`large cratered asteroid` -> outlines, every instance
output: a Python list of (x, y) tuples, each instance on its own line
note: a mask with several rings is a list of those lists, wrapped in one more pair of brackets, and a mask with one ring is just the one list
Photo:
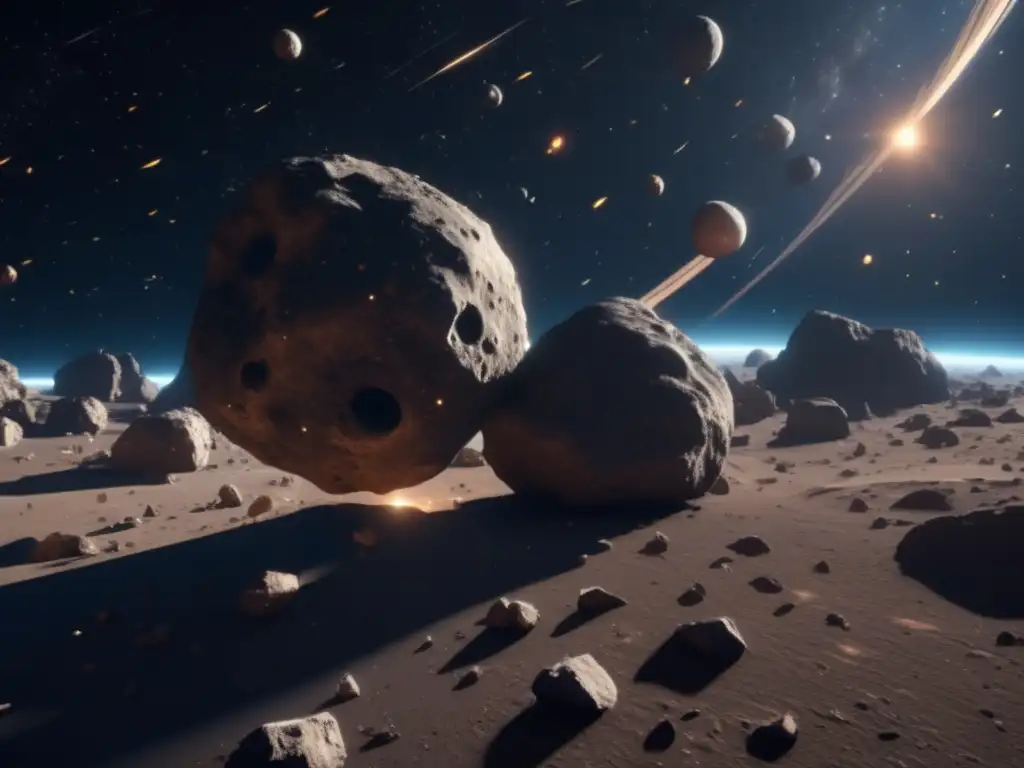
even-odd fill
[(757, 370), (757, 383), (780, 399), (831, 398), (846, 410), (855, 412), (867, 405), (875, 415), (885, 415), (899, 409), (947, 401), (950, 395), (947, 373), (935, 356), (925, 348), (921, 339), (915, 332), (901, 329), (872, 329), (856, 321), (829, 312), (813, 311), (804, 317), (790, 336), (786, 347), (775, 360), (764, 363)]
[(515, 492), (553, 498), (569, 504), (594, 505), (625, 503), (679, 503), (706, 493), (721, 474), (733, 430), (733, 404), (728, 385), (717, 367), (688, 337), (634, 299), (613, 298), (581, 310), (537, 340), (506, 384), (504, 395), (484, 423), (484, 455), (496, 474)]
[(417, 484), (441, 472), (479, 429), (498, 382), (520, 362), (528, 334), (515, 270), (487, 224), (459, 203), (409, 173), (345, 155), (287, 160), (252, 182), (243, 206), (220, 222), (213, 236), (204, 284), (190, 334), (186, 361), (195, 389), (197, 407), (218, 431), (262, 461), (304, 477), (329, 493), (368, 491), (383, 493)]

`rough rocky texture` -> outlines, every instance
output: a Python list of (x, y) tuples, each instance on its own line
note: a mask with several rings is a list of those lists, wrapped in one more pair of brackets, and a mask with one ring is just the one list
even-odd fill
[(751, 351), (744, 360), (743, 366), (746, 368), (757, 368), (765, 363), (774, 359), (772, 355), (763, 349), (758, 348)]
[(789, 406), (786, 422), (774, 440), (770, 441), (769, 445), (782, 446), (801, 445), (845, 439), (852, 436), (846, 411), (833, 400), (826, 398), (808, 398), (795, 400)]
[(37, 416), (35, 403), (28, 400), (20, 399), (14, 399), (4, 402), (0, 407), (0, 417), (9, 419), (20, 425), (24, 431), (28, 431), (34, 428), (36, 425)]
[(16, 446), (21, 441), (24, 436), (24, 431), (21, 425), (10, 418), (4, 417), (0, 417), (0, 448), (8, 448)]
[(725, 369), (724, 376), (731, 392), (734, 406), (734, 421), (736, 426), (749, 426), (769, 418), (775, 414), (777, 408), (774, 396), (754, 382), (741, 382), (730, 370)]
[(515, 272), (487, 224), (463, 206), (411, 174), (356, 158), (343, 155), (289, 160), (252, 182), (244, 205), (218, 223), (186, 352), (200, 410), (218, 431), (262, 461), (304, 477), (329, 493), (364, 491), (383, 493), (417, 484), (439, 474), (475, 434), (501, 380), (522, 358), (527, 338), (525, 315)]
[(853, 320), (829, 312), (815, 311), (805, 316), (791, 335), (785, 348), (776, 359), (763, 364), (757, 371), (757, 382), (780, 398), (831, 398), (848, 410), (861, 411), (866, 404), (875, 415), (886, 415), (897, 409), (946, 401), (950, 395), (946, 371), (931, 352), (926, 350), (919, 336), (911, 331), (899, 329), (872, 329)]
[(149, 412), (154, 414), (184, 408), (194, 408), (196, 402), (194, 385), (187, 364), (183, 362), (178, 372), (173, 380), (159, 390), (156, 396), (149, 406)]
[(567, 657), (554, 666), (541, 672), (534, 680), (532, 690), (538, 701), (558, 707), (564, 707), (593, 714), (597, 714), (613, 708), (617, 702), (618, 693), (616, 685), (605, 669), (589, 653), (573, 657)]
[(20, 381), (17, 367), (5, 360), (0, 359), (0, 406), (10, 401), (14, 401), (24, 399), (27, 391), (25, 385)]
[(325, 711), (307, 717), (264, 724), (250, 733), (242, 740), (226, 762), (227, 768), (268, 768), (275, 765), (281, 768), (343, 768), (348, 756), (339, 725), (334, 716)]
[(291, 602), (298, 593), (300, 588), (300, 583), (296, 575), (288, 573), (273, 571), (266, 571), (259, 579), (243, 592), (240, 602), (240, 610), (247, 615), (255, 617), (264, 617), (278, 613)]
[(115, 402), (120, 395), (121, 364), (115, 355), (99, 350), (83, 354), (60, 367), (54, 375), (53, 393), (59, 397), (76, 398), (92, 397), (102, 402)]
[(193, 472), (208, 466), (213, 439), (209, 423), (195, 409), (180, 409), (157, 415), (145, 415), (135, 419), (111, 446), (109, 463), (111, 467), (124, 471), (161, 474)]
[(116, 356), (121, 368), (120, 393), (119, 401), (129, 403), (148, 404), (154, 401), (157, 396), (159, 389), (155, 383), (144, 375), (141, 365), (131, 353), (123, 353)]
[(894, 557), (903, 574), (915, 579), (952, 602), (981, 615), (1004, 619), (1024, 619), (1024, 561), (1021, 557), (1021, 543), (1024, 539), (1024, 506), (1016, 505), (997, 510), (985, 509), (964, 515), (934, 517), (909, 530), (897, 547)]
[(97, 555), (100, 551), (92, 540), (84, 536), (54, 532), (35, 544), (29, 557), (32, 562), (46, 562), (77, 557)]
[(67, 434), (99, 434), (108, 424), (109, 416), (106, 406), (95, 397), (67, 397), (52, 403), (46, 421), (46, 433), (57, 436)]
[(677, 503), (707, 493), (721, 473), (733, 430), (732, 398), (722, 373), (687, 336), (633, 299), (613, 298), (581, 310), (537, 340), (509, 381), (504, 397), (484, 423), (484, 455), (496, 475), (517, 492), (551, 497), (571, 504), (607, 504), (636, 502)]

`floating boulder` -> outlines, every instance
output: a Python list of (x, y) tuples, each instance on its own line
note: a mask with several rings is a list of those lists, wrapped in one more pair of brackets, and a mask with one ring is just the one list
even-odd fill
[(1024, 619), (1024, 560), (1020, 555), (1020, 543), (1024, 538), (1024, 506), (1014, 505), (999, 510), (985, 509), (962, 515), (948, 515), (929, 519), (909, 530), (897, 547), (895, 559), (904, 575), (916, 580), (948, 600), (979, 615), (1001, 619)]
[(500, 382), (522, 359), (527, 339), (525, 313), (515, 271), (486, 222), (459, 203), (407, 172), (344, 155), (289, 160), (252, 181), (244, 205), (218, 223), (186, 352), (198, 408), (217, 430), (261, 461), (303, 477), (330, 494), (369, 491), (381, 494), (420, 483), (442, 472), (478, 430)]
[(76, 435), (86, 434), (93, 435), (99, 434), (108, 424), (109, 414), (105, 404), (95, 397), (67, 397), (53, 402), (47, 416), (45, 427), (47, 433), (54, 436), (69, 434)]
[(343, 768), (348, 756), (339, 725), (335, 717), (326, 711), (303, 718), (267, 723), (249, 733), (238, 745), (226, 761), (227, 768), (271, 768), (276, 765), (282, 768)]
[(751, 351), (744, 360), (743, 367), (748, 368), (757, 368), (765, 363), (774, 359), (772, 355), (763, 349), (758, 348)]
[(623, 503), (678, 503), (707, 493), (722, 472), (733, 429), (732, 400), (727, 383), (718, 368), (687, 336), (636, 300), (616, 297), (582, 309), (536, 341), (509, 381), (503, 399), (488, 416), (483, 428), (484, 455), (496, 475), (517, 493), (550, 497), (569, 504), (596, 505)]
[(790, 404), (786, 422), (774, 440), (769, 443), (771, 447), (801, 445), (842, 440), (851, 437), (851, 432), (846, 411), (831, 398), (800, 398)]
[(157, 415), (144, 415), (134, 420), (111, 446), (109, 463), (111, 467), (122, 471), (161, 474), (193, 472), (208, 466), (213, 439), (209, 423), (195, 409), (180, 409)]
[(829, 397), (845, 408), (860, 410), (866, 404), (874, 414), (884, 416), (898, 409), (948, 401), (950, 396), (947, 372), (915, 332), (899, 329), (872, 329), (856, 321), (828, 312), (814, 311), (804, 317), (790, 336), (786, 347), (775, 360), (763, 364), (757, 371), (757, 383), (782, 399)]

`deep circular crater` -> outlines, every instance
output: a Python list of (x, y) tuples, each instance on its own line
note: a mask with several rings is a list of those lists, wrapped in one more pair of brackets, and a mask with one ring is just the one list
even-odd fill
[(361, 430), (373, 435), (386, 435), (398, 428), (402, 420), (402, 410), (398, 399), (388, 391), (375, 387), (367, 387), (357, 391), (352, 398), (349, 405), (351, 415)]
[(454, 329), (461, 342), (466, 345), (474, 345), (480, 342), (484, 335), (484, 321), (481, 311), (473, 304), (468, 304), (459, 314), (455, 321)]
[(263, 360), (256, 361), (248, 361), (241, 367), (240, 374), (240, 383), (243, 388), (251, 391), (258, 392), (265, 388), (269, 381), (270, 375), (269, 365)]

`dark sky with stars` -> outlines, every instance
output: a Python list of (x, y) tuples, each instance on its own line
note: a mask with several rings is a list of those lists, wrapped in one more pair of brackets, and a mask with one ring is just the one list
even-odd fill
[[(0, 260), (19, 267), (19, 284), (0, 289), (0, 353), (30, 375), (45, 375), (74, 354), (97, 347), (134, 352), (151, 372), (176, 368), (200, 285), (208, 232), (257, 169), (284, 156), (344, 151), (416, 172), (489, 220), (520, 272), (533, 336), (584, 304), (612, 294), (640, 296), (690, 258), (689, 216), (704, 199), (729, 200), (746, 214), (751, 231), (744, 249), (714, 265), (658, 310), (704, 343), (779, 341), (809, 308), (831, 309), (872, 324), (914, 327), (937, 347), (1019, 354), (1024, 332), (1021, 195), (1024, 149), (1019, 138), (1024, 97), (1021, 11), (1016, 14), (921, 129), (926, 144), (911, 155), (896, 157), (802, 249), (725, 315), (709, 323), (707, 317), (796, 236), (849, 168), (882, 140), (944, 57), (971, 7), (969, 1), (667, 0), (450, 0), (349, 3), (222, 0), (204, 5), (151, 0), (42, 3), (10, 0), (0, 7)], [(714, 70), (690, 86), (654, 61), (652, 31), (671, 32), (671, 5), (713, 17), (725, 32), (725, 52)], [(798, 189), (785, 182), (785, 154), (767, 157), (750, 142), (751, 129), (773, 113), (789, 115), (798, 130), (793, 153), (819, 156), (825, 171), (813, 185)], [(492, 47), (417, 90), (409, 88), (449, 61), (524, 18), (527, 22)], [(272, 35), (283, 26), (297, 31), (305, 45), (298, 62), (278, 61), (271, 50)], [(506, 101), (499, 109), (484, 108), (485, 81), (503, 87)], [(652, 172), (667, 181), (661, 198), (648, 191)], [(564, 153), (544, 154), (554, 135), (567, 139)]]

